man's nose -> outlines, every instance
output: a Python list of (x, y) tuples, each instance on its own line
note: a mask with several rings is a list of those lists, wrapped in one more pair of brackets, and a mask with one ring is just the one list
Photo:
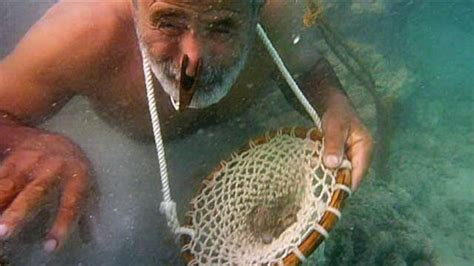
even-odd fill
[(198, 63), (202, 56), (202, 46), (199, 41), (198, 37), (194, 31), (190, 31), (182, 37), (181, 44), (181, 53), (182, 53), (181, 57), (187, 55), (188, 59), (189, 59), (188, 64), (185, 71), (186, 75), (190, 77), (194, 77), (197, 73)]

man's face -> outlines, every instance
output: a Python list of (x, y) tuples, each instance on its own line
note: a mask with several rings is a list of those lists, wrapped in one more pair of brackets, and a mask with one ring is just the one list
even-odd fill
[[(217, 102), (227, 94), (244, 66), (247, 55), (255, 35), (256, 15), (250, 1), (216, 0), (145, 0), (138, 2), (136, 13), (137, 28), (140, 44), (150, 58), (152, 70), (166, 92), (173, 98), (175, 102), (179, 101), (179, 86), (181, 62), (186, 54), (189, 58), (189, 63), (186, 69), (186, 75), (200, 79), (189, 107), (196, 108), (204, 108)], [(199, 77), (195, 77), (199, 59), (201, 64)]]

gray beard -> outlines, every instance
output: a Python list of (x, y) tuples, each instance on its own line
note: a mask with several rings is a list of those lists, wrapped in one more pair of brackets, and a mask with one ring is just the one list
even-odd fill
[[(202, 72), (199, 78), (199, 87), (196, 91), (188, 108), (194, 108), (196, 109), (205, 108), (218, 102), (227, 95), (244, 67), (249, 52), (247, 47), (244, 47), (238, 62), (231, 66), (225, 69), (219, 69), (205, 64), (202, 68)], [(179, 84), (178, 80), (179, 74), (179, 69), (175, 66), (171, 60), (160, 62), (156, 62), (150, 55), (147, 49), (143, 47), (144, 51), (150, 60), (151, 69), (164, 90), (172, 99), (175, 103), (179, 102)]]
[[(212, 75), (209, 75), (210, 81), (209, 79), (210, 84), (208, 88), (199, 88), (194, 95), (191, 102), (189, 106), (191, 108), (204, 108), (217, 103), (229, 93), (233, 85), (237, 79), (240, 73), (243, 69), (245, 65), (247, 57), (248, 51), (246, 50), (241, 56), (236, 64), (223, 71), (218, 71), (222, 73), (214, 73), (217, 77), (219, 74), (221, 78), (217, 82), (213, 82)], [(205, 76), (199, 81), (204, 82), (201, 84), (206, 84)]]

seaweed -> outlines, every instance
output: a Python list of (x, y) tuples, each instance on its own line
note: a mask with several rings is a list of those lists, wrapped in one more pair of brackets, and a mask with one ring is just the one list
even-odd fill
[[(361, 189), (364, 193), (358, 193), (349, 201), (343, 217), (331, 233), (330, 238), (326, 240), (324, 254), (326, 258), (326, 265), (439, 265), (439, 259), (433, 247), (433, 243), (425, 229), (430, 221), (424, 220), (411, 203), (414, 199), (404, 189), (397, 186), (366, 186)], [(307, 265), (313, 265), (317, 258), (310, 256)], [(344, 217), (351, 217), (345, 220)]]

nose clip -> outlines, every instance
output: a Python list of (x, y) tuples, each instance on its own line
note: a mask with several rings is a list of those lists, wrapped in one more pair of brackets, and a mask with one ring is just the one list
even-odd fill
[(189, 57), (186, 55), (184, 55), (182, 60), (180, 72), (179, 91), (179, 105), (178, 110), (183, 111), (190, 105), (193, 95), (195, 94), (200, 75), (201, 67), (201, 59), (199, 59), (194, 77), (189, 76), (186, 74), (186, 70), (189, 64)]

